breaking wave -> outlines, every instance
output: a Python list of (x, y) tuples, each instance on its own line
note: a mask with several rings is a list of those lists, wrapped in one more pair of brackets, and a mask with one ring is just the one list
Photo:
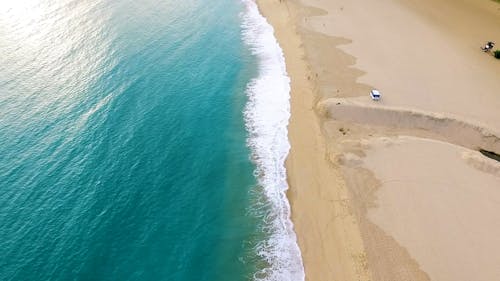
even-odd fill
[(246, 93), (248, 97), (248, 102), (245, 109), (245, 117), (246, 127), (249, 134), (248, 145), (252, 152), (252, 158), (256, 166), (256, 175), (259, 184), (263, 191), (268, 210), (265, 217), (265, 228), (269, 238), (256, 245), (257, 254), (266, 261), (267, 266), (254, 275), (254, 280), (270, 280), (274, 281), (293, 280), (304, 280), (305, 275), (300, 252), (290, 217), (290, 207), (286, 194), (288, 187), (285, 166), (285, 160), (288, 154), (290, 147), (287, 128), (290, 115), (290, 79), (287, 75), (283, 53), (275, 37), (273, 28), (260, 13), (256, 3), (252, 0), (242, 0), (245, 9), (242, 15), (242, 34), (245, 42), (258, 61), (258, 76), (247, 84)]

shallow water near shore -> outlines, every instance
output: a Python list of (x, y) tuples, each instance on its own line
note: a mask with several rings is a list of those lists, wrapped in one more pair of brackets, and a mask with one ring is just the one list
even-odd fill
[[(288, 217), (283, 164), (288, 145), (259, 144), (259, 137), (269, 133), (258, 129), (259, 123), (252, 119), (263, 99), (255, 96), (255, 85), (262, 85), (262, 52), (258, 52), (259, 35), (251, 36), (247, 8), (255, 3), (224, 0), (206, 4), (199, 1), (74, 1), (68, 0), (56, 2), (31, 0), (0, 3), (0, 49), (3, 55), (0, 59), (0, 234), (0, 280), (267, 280), (276, 276), (289, 276), (296, 264), (273, 263), (272, 258), (280, 254), (278, 244), (295, 246), (293, 255), (299, 253)], [(287, 107), (274, 128), (286, 137)], [(276, 171), (267, 171), (262, 159), (268, 159)], [(290, 260), (286, 253), (278, 261)], [(287, 102), (286, 94), (278, 99)]]

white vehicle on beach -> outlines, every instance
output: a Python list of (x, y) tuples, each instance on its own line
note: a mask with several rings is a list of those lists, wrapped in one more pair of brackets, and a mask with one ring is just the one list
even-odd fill
[(373, 89), (375, 90), (371, 90), (370, 95), (373, 101), (374, 100), (376, 101), (380, 100), (381, 96), (381, 93), (377, 90)]

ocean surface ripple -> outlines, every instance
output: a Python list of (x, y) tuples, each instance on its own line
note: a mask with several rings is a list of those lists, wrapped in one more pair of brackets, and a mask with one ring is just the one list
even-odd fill
[[(284, 192), (286, 185), (283, 162), (288, 150), (286, 131), (288, 116), (288, 82), (279, 48), (256, 11), (255, 2), (224, 0), (208, 3), (195, 0), (101, 0), (91, 1), (7, 0), (0, 3), (0, 174), (0, 280), (237, 280), (302, 280), (300, 257), (289, 218), (289, 208)], [(275, 103), (272, 108), (263, 108), (260, 91), (269, 94), (267, 102)], [(270, 41), (271, 52), (258, 51), (265, 38)], [(270, 79), (279, 79), (278, 88), (265, 90)], [(265, 54), (271, 54), (278, 68), (270, 67)], [(273, 136), (267, 135), (270, 129), (276, 130)]]

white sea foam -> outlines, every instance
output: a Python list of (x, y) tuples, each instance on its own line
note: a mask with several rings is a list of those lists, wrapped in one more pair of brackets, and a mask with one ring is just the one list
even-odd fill
[(242, 30), (244, 40), (258, 60), (258, 77), (252, 80), (247, 86), (246, 92), (249, 99), (245, 111), (246, 126), (249, 133), (248, 144), (252, 151), (253, 159), (256, 165), (256, 174), (259, 184), (263, 189), (265, 198), (271, 210), (266, 217), (266, 228), (270, 236), (267, 240), (261, 242), (257, 247), (258, 255), (266, 260), (269, 266), (253, 276), (255, 280), (290, 281), (304, 280), (304, 270), (300, 250), (298, 246), (290, 217), (290, 206), (285, 193), (288, 188), (286, 176), (285, 163), (290, 147), (287, 136), (287, 128), (290, 115), (290, 79), (287, 75), (283, 53), (275, 37), (273, 28), (260, 13), (254, 0), (242, 0), (245, 9), (242, 15)]

